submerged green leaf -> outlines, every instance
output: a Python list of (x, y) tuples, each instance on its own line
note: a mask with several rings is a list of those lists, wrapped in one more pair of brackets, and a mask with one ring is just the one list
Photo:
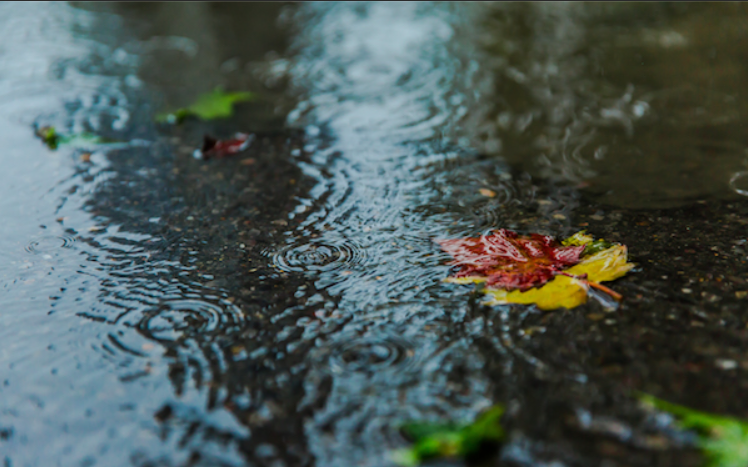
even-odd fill
[(155, 119), (159, 122), (180, 123), (187, 117), (193, 116), (203, 120), (210, 120), (230, 117), (233, 113), (233, 107), (235, 103), (250, 101), (254, 99), (254, 94), (249, 92), (224, 92), (222, 88), (218, 87), (211, 92), (204, 94), (198, 97), (196, 101), (188, 107), (182, 108), (169, 112), (158, 114)]
[(411, 422), (402, 426), (401, 429), (404, 435), (413, 440), (418, 440), (441, 433), (457, 431), (461, 429), (461, 425), (453, 423), (439, 423), (417, 422)]
[(119, 141), (107, 138), (101, 137), (97, 135), (88, 133), (80, 133), (82, 134), (77, 134), (60, 137), (60, 144), (63, 144), (75, 146), (99, 145), (106, 144), (118, 143)]
[(410, 467), (415, 466), (426, 460), (441, 457), (465, 457), (475, 453), (482, 445), (490, 443), (497, 443), (503, 440), (505, 433), (500, 423), (500, 419), (504, 412), (504, 407), (497, 405), (492, 407), (479, 416), (473, 423), (467, 424), (443, 423), (426, 423), (422, 422), (408, 423), (401, 428), (404, 434), (413, 440), (413, 447), (396, 450), (392, 454), (393, 461), (404, 467)]
[(745, 467), (748, 463), (748, 422), (739, 419), (711, 414), (690, 409), (686, 407), (668, 402), (647, 394), (640, 394), (639, 397), (642, 402), (663, 411), (670, 413), (678, 418), (678, 425), (682, 428), (695, 430), (699, 436), (697, 444), (706, 458), (705, 467)]
[(85, 133), (66, 135), (62, 135), (58, 134), (55, 128), (51, 126), (47, 126), (36, 129), (35, 133), (50, 149), (55, 150), (61, 145), (67, 145), (81, 148), (105, 144), (119, 143), (119, 141), (106, 138), (90, 133)]

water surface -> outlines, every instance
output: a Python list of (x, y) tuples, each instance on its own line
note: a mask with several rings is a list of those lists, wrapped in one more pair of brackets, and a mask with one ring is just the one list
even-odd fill
[[(748, 417), (741, 395), (746, 380), (744, 296), (748, 289), (744, 229), (746, 216), (745, 67), (745, 10), (742, 4), (542, 3), (518, 4), (383, 3), (241, 4), (174, 3), (42, 4), (4, 3), (0, 60), (0, 137), (4, 143), (0, 238), (0, 455), (6, 466), (65, 465), (386, 466), (388, 450), (405, 445), (396, 425), (408, 419), (469, 419), (494, 403), (506, 404), (509, 441), (489, 465), (698, 465), (699, 457), (668, 424), (649, 416), (633, 400), (631, 390), (645, 391), (706, 410)], [(577, 309), (543, 313), (532, 307), (481, 307), (471, 289), (442, 283), (450, 270), (434, 239), (480, 234), (494, 227), (563, 236), (582, 229), (628, 245), (638, 270), (613, 285), (627, 298), (615, 311), (596, 299)], [(216, 86), (257, 93), (257, 101), (240, 106), (232, 119), (172, 127), (153, 123), (155, 112), (182, 105)], [(250, 149), (230, 160), (198, 161), (191, 155), (206, 133), (225, 138), (239, 130), (256, 134)], [(34, 135), (34, 126), (53, 125), (65, 134), (86, 131), (127, 142), (110, 147), (48, 149)]]

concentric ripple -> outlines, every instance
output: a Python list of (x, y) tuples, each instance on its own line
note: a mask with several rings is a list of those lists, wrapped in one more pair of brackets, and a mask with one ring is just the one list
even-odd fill
[(273, 254), (272, 263), (278, 269), (285, 272), (326, 272), (349, 268), (364, 264), (367, 258), (365, 250), (358, 244), (348, 239), (334, 240), (326, 239), (322, 241), (312, 241), (305, 244), (287, 247)]
[(157, 340), (166, 341), (175, 341), (185, 337), (194, 337), (202, 335), (225, 334), (240, 326), (244, 319), (242, 311), (236, 306), (224, 301), (216, 303), (198, 299), (176, 299), (163, 302), (157, 307), (145, 312), (143, 317), (137, 326), (147, 336)]
[(26, 252), (34, 254), (40, 254), (52, 252), (60, 248), (71, 248), (76, 241), (74, 237), (70, 236), (58, 236), (51, 235), (39, 237), (29, 242), (24, 248)]
[(387, 369), (396, 369), (400, 372), (414, 366), (418, 359), (418, 353), (414, 343), (405, 338), (388, 334), (361, 336), (357, 334), (348, 333), (338, 338), (335, 342), (321, 348), (318, 356), (320, 365), (324, 366), (326, 370), (335, 374), (356, 373), (374, 373)]

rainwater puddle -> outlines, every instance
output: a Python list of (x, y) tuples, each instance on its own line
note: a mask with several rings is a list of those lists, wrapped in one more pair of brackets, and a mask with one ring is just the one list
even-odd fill
[[(10, 3), (0, 6), (0, 132), (4, 183), (0, 187), (0, 455), (3, 465), (390, 466), (389, 451), (406, 445), (397, 428), (404, 420), (471, 419), (494, 403), (506, 405), (507, 444), (486, 466), (697, 465), (700, 459), (667, 425), (648, 419), (631, 394), (642, 391), (713, 412), (737, 415), (745, 413), (744, 302), (748, 295), (747, 204), (744, 77), (745, 9), (741, 4), (642, 4), (260, 3), (38, 4)], [(626, 245), (637, 268), (613, 287), (626, 298), (617, 308), (594, 299), (574, 310), (543, 312), (532, 306), (483, 307), (471, 286), (446, 285), (449, 258), (434, 240), (478, 235), (498, 228), (563, 237), (580, 230)], [(255, 93), (255, 100), (238, 105), (232, 118), (172, 126), (153, 122), (157, 112), (184, 106), (215, 87)], [(206, 135), (227, 139), (239, 131), (255, 135), (249, 148), (233, 157), (198, 160), (191, 157)], [(125, 142), (91, 149), (71, 145), (50, 149), (33, 134), (40, 126), (53, 126), (63, 134), (91, 133)]]

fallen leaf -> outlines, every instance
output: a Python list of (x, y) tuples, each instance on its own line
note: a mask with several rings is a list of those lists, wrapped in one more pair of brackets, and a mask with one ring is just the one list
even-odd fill
[(555, 273), (579, 262), (580, 256), (585, 249), (585, 245), (573, 246), (561, 246), (552, 237), (536, 234), (526, 237), (505, 229), (500, 229), (489, 235), (473, 238), (442, 240), (437, 241), (444, 251), (453, 256), (454, 260), (450, 264), (462, 267), (454, 277), (458, 279), (471, 278), (483, 278), (489, 287), (524, 290), (544, 284), (554, 277)]
[(473, 422), (468, 424), (415, 422), (406, 424), (400, 428), (403, 432), (413, 443), (413, 447), (395, 450), (391, 456), (393, 461), (404, 467), (414, 467), (427, 460), (441, 457), (454, 458), (463, 458), (477, 452), (483, 445), (500, 443), (506, 435), (500, 423), (504, 410), (503, 406), (497, 405), (488, 409)]
[(622, 296), (599, 283), (613, 280), (623, 276), (633, 268), (635, 264), (627, 262), (627, 247), (599, 240), (580, 232), (558, 244), (550, 237), (535, 234), (527, 237), (502, 229), (491, 235), (474, 238), (438, 241), (444, 250), (453, 256), (454, 260), (451, 264), (462, 267), (456, 274), (444, 281), (458, 284), (485, 283), (486, 303), (491, 305), (508, 304), (534, 304), (545, 310), (560, 308), (573, 308), (587, 302), (589, 288), (594, 287), (620, 300)]
[[(598, 283), (616, 279), (624, 275), (633, 268), (635, 264), (627, 262), (627, 250), (625, 246), (618, 245), (586, 257), (578, 264), (564, 271), (565, 273), (575, 277), (570, 277), (566, 275), (558, 275), (542, 287), (531, 289), (525, 292), (519, 291), (509, 291), (501, 289), (486, 289), (487, 303), (493, 305), (514, 303), (519, 304), (535, 304), (544, 311), (559, 308), (573, 308), (587, 302), (588, 290), (591, 286), (603, 287)], [(608, 289), (607, 293), (613, 292)]]
[(60, 138), (57, 134), (55, 128), (50, 126), (45, 126), (40, 128), (35, 129), (35, 135), (41, 139), (48, 148), (53, 150), (58, 148)]
[(40, 138), (49, 149), (55, 150), (61, 145), (67, 145), (82, 148), (106, 144), (119, 143), (119, 141), (88, 133), (84, 133), (68, 135), (60, 135), (53, 126), (46, 126), (35, 129), (35, 135)]
[(194, 151), (195, 158), (200, 159), (220, 158), (236, 154), (246, 149), (255, 136), (243, 133), (236, 133), (234, 139), (224, 140), (220, 140), (213, 138), (205, 134), (202, 149)]
[(669, 413), (677, 417), (679, 426), (684, 429), (694, 429), (698, 435), (696, 443), (703, 453), (706, 459), (705, 467), (745, 467), (748, 463), (748, 422), (735, 418), (716, 415), (698, 411), (662, 400), (648, 394), (639, 394), (639, 399), (646, 405)]
[(180, 123), (188, 117), (195, 117), (204, 120), (210, 120), (230, 117), (233, 113), (233, 108), (235, 103), (250, 101), (254, 99), (254, 94), (249, 92), (224, 92), (221, 87), (217, 87), (212, 92), (204, 94), (198, 97), (194, 103), (187, 107), (182, 108), (169, 112), (158, 114), (155, 119), (159, 122)]

